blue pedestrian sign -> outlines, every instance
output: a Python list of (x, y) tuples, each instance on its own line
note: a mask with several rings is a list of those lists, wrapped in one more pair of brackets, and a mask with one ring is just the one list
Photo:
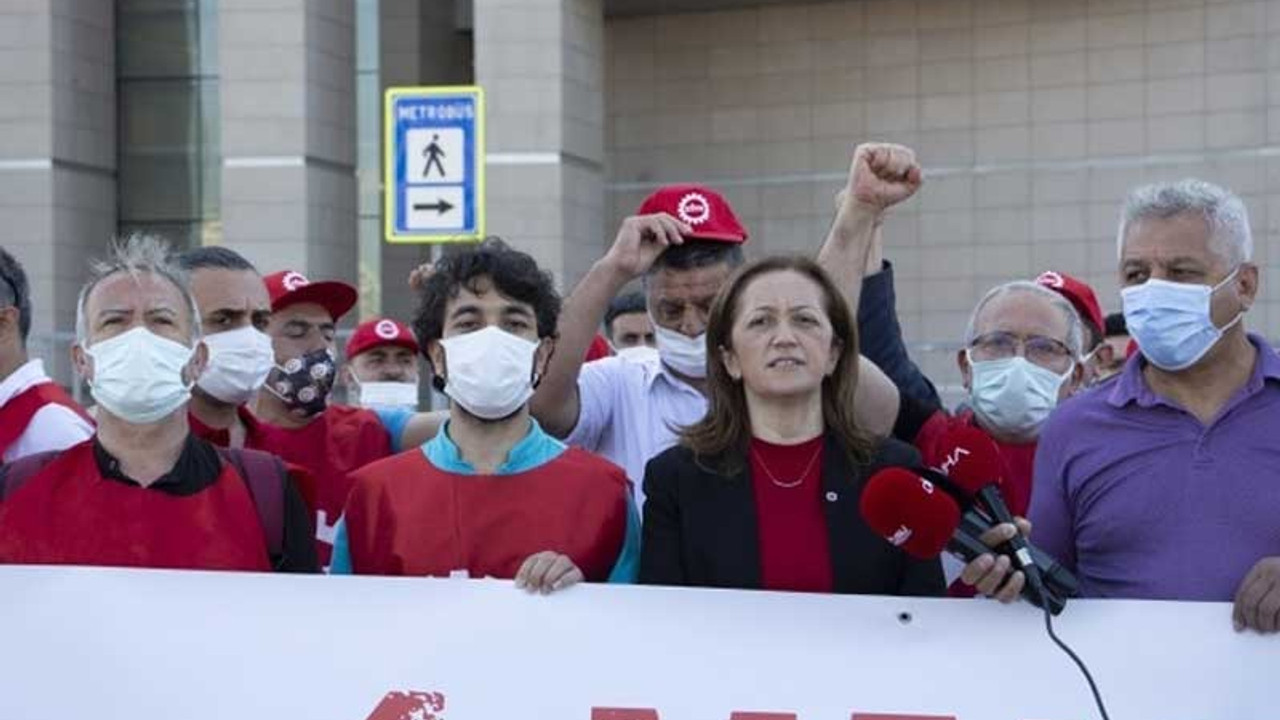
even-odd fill
[(484, 106), (482, 88), (474, 86), (389, 88), (385, 93), (384, 116), (384, 223), (386, 240), (391, 243), (441, 243), (475, 241), (484, 237)]

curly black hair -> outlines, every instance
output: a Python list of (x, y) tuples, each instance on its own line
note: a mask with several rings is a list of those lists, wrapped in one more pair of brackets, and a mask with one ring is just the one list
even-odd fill
[(552, 275), (541, 269), (530, 255), (512, 248), (499, 238), (490, 236), (479, 244), (448, 254), (437, 262), (420, 293), (419, 302), (412, 324), (425, 356), (428, 342), (442, 339), (447, 302), (458, 296), (461, 287), (476, 292), (482, 279), (487, 279), (501, 295), (533, 306), (539, 339), (554, 336), (562, 301), (554, 286)]
[(2, 247), (0, 247), (0, 307), (16, 307), (19, 311), (19, 331), (22, 344), (25, 345), (29, 336), (32, 322), (32, 310), (29, 284), (25, 271), (17, 259)]

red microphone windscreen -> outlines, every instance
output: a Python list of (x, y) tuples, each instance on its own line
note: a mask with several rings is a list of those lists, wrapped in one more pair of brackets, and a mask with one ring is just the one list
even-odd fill
[(999, 485), (1002, 481), (1002, 461), (996, 444), (987, 434), (978, 428), (966, 425), (953, 429), (944, 435), (938, 446), (941, 452), (942, 462), (936, 469), (946, 475), (962, 490), (972, 495), (987, 485)]
[(944, 549), (960, 524), (961, 513), (958, 504), (947, 494), (917, 474), (901, 468), (888, 468), (877, 473), (869, 479), (861, 495), (860, 508), (861, 515), (874, 532), (912, 556), (922, 559), (936, 558)]

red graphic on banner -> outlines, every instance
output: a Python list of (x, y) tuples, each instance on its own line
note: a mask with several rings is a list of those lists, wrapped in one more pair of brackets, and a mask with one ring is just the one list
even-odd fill
[(591, 720), (660, 720), (658, 713), (655, 709), (615, 708), (592, 708), (591, 715)]
[(438, 692), (405, 692), (393, 691), (388, 693), (366, 720), (444, 720), (445, 696)]
[(865, 714), (856, 712), (852, 715), (851, 720), (956, 720), (955, 716), (913, 715), (891, 714)]
[(730, 720), (798, 720), (797, 715), (790, 713), (773, 713), (751, 712), (741, 712), (735, 711), (730, 716)]

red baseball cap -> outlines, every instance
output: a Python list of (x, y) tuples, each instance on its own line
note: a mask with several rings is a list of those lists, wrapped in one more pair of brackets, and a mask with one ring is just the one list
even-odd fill
[(358, 291), (353, 287), (343, 282), (337, 281), (312, 282), (298, 271), (286, 270), (267, 275), (264, 279), (270, 296), (272, 310), (276, 311), (291, 305), (301, 303), (315, 303), (325, 308), (336, 322), (354, 307), (358, 299)]
[(355, 330), (346, 347), (346, 354), (348, 361), (364, 352), (379, 346), (391, 345), (406, 348), (417, 354), (420, 350), (415, 337), (409, 327), (392, 319), (378, 318), (361, 323)]
[(737, 218), (728, 202), (719, 193), (702, 186), (686, 184), (662, 187), (645, 199), (637, 213), (643, 215), (665, 212), (694, 228), (689, 239), (718, 241), (732, 243), (745, 243), (748, 233)]
[(1082, 318), (1092, 324), (1100, 339), (1105, 329), (1104, 316), (1093, 289), (1088, 284), (1069, 275), (1053, 271), (1045, 271), (1036, 278), (1037, 283), (1057, 292), (1070, 301)]

